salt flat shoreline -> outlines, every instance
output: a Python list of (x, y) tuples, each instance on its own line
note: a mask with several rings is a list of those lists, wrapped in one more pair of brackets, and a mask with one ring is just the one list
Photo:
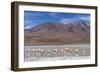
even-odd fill
[(90, 44), (86, 43), (88, 44), (74, 44), (62, 45), (38, 45), (28, 46), (24, 46), (24, 48), (34, 48), (37, 47), (35, 48), (41, 47), (39, 48), (50, 47), (90, 47)]

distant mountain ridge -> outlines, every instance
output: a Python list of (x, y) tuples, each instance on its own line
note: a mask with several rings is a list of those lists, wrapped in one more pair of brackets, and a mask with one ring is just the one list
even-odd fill
[(27, 31), (32, 32), (45, 31), (54, 31), (58, 32), (56, 31), (61, 32), (68, 32), (66, 31), (73, 32), (89, 32), (90, 30), (90, 25), (87, 25), (89, 24), (82, 22), (78, 21), (73, 23), (68, 24), (56, 23), (48, 22), (41, 24), (38, 25), (34, 27), (29, 29), (24, 29)]

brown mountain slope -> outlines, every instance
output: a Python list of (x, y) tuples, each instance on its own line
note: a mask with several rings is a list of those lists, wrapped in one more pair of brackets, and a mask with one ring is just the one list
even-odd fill
[(26, 47), (27, 46), (38, 45), (49, 45), (66, 44), (81, 43), (89, 43), (90, 41), (90, 29), (89, 25), (85, 24), (87, 23), (76, 22), (73, 24), (56, 24), (52, 23), (48, 22), (50, 23), (45, 23), (37, 26), (27, 30), (25, 30), (24, 38)]

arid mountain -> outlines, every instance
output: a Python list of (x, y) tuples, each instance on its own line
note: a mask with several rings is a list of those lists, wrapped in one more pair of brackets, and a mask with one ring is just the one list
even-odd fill
[(46, 23), (40, 24), (30, 29), (25, 29), (24, 40), (25, 40), (25, 44), (26, 46), (33, 45), (49, 45), (66, 44), (81, 43), (89, 43), (90, 41), (90, 25), (88, 23), (80, 21), (78, 21), (71, 23), (67, 24), (57, 23), (48, 22)]

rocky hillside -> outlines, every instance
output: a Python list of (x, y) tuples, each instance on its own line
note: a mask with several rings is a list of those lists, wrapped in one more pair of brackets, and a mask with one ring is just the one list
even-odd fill
[(62, 44), (66, 44), (81, 43), (89, 43), (90, 41), (90, 27), (89, 23), (88, 23), (81, 21), (74, 21), (76, 22), (66, 24), (58, 23), (47, 22), (45, 23), (39, 24), (36, 26), (29, 29), (24, 29), (25, 33), (24, 36), (25, 44), (26, 46), (39, 45), (51, 45), (55, 44), (57, 45)]

